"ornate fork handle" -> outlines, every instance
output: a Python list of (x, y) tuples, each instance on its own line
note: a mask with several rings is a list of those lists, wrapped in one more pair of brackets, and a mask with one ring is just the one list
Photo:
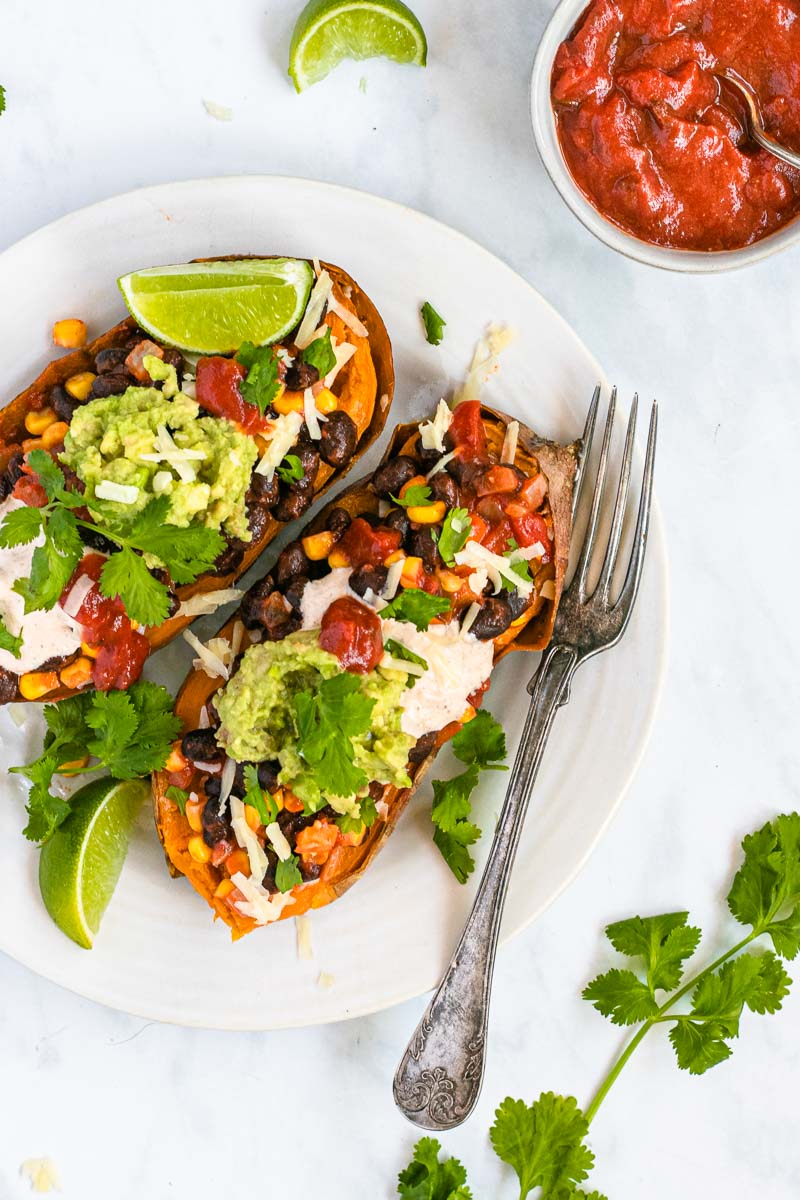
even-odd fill
[(474, 906), (445, 976), (414, 1033), (396, 1073), (393, 1086), (395, 1102), (409, 1120), (426, 1129), (445, 1130), (461, 1124), (476, 1104), (483, 1081), (485, 1046), (493, 966), (508, 882), (532, 789), (557, 709), (569, 700), (570, 681), (579, 661), (576, 649), (563, 645), (551, 645), (528, 687), (531, 701), (505, 800)]

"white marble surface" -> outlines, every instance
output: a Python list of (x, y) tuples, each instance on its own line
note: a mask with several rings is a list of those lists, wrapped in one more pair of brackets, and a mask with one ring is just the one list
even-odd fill
[[(253, 171), (314, 176), (360, 187), (419, 207), (477, 238), (523, 273), (560, 309), (627, 392), (635, 387), (663, 401), (659, 488), (670, 544), (674, 624), (667, 689), (646, 760), (618, 818), (580, 877), (542, 919), (499, 954), (489, 1072), (479, 1110), (466, 1128), (444, 1139), (467, 1163), (476, 1200), (517, 1195), (490, 1151), (486, 1133), (495, 1104), (507, 1094), (531, 1097), (550, 1087), (587, 1101), (622, 1039), (578, 996), (583, 983), (608, 960), (600, 942), (603, 923), (633, 913), (688, 907), (708, 932), (707, 955), (731, 933), (721, 905), (739, 837), (772, 814), (798, 805), (795, 505), (793, 454), (797, 445), (798, 254), (790, 252), (741, 274), (696, 279), (661, 274), (614, 256), (575, 223), (542, 173), (529, 140), (526, 88), (534, 47), (551, 5), (544, 0), (507, 0), (498, 10), (477, 0), (416, 0), (431, 45), (426, 73), (379, 64), (349, 65), (303, 97), (294, 96), (283, 71), (296, 0), (218, 6), (148, 0), (124, 8), (90, 0), (70, 5), (4, 0), (0, 9), (0, 80), (8, 90), (8, 111), (0, 120), (0, 248), (75, 207), (138, 185), (180, 178)], [(149, 1025), (76, 998), (3, 958), (0, 962), (0, 1052), (4, 1101), (0, 1130), (0, 1197), (11, 1200), (29, 1193), (17, 1170), (27, 1157), (50, 1154), (59, 1167), (66, 1198), (218, 1197), (234, 1190), (272, 1197), (388, 1198), (415, 1138), (391, 1104), (390, 1074), (424, 1001), (350, 1024), (274, 1035), (225, 1035)], [(678, 1073), (665, 1040), (655, 1035), (623, 1075), (591, 1129), (598, 1165), (591, 1182), (615, 1200), (757, 1194), (767, 1200), (796, 1197), (800, 1152), (797, 1136), (800, 999), (793, 995), (777, 1018), (747, 1017), (732, 1060), (699, 1080)], [(202, 97), (233, 107), (234, 120), (220, 124), (204, 112)]]

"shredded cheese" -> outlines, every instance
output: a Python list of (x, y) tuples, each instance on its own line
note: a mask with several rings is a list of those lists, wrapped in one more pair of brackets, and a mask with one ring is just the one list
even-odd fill
[(266, 476), (268, 480), (272, 479), (276, 470), (286, 455), (294, 446), (303, 423), (303, 417), (298, 412), (291, 412), (279, 416), (271, 422), (271, 437), (267, 450), (255, 469), (256, 473)]
[(277, 856), (280, 861), (287, 861), (291, 856), (291, 848), (289, 843), (281, 829), (277, 821), (275, 821), (266, 826), (266, 835), (270, 842)]
[(211, 678), (220, 677), (227, 680), (229, 676), (228, 667), (216, 651), (205, 645), (189, 630), (184, 630), (183, 637), (196, 652), (199, 657), (192, 661), (196, 669), (202, 670)]
[(389, 565), (386, 583), (381, 591), (381, 598), (387, 601), (393, 600), (397, 592), (405, 563), (405, 557)]
[(501, 452), (501, 462), (513, 464), (515, 460), (517, 450), (519, 431), (519, 421), (511, 421), (507, 427)]
[(233, 627), (231, 638), (231, 661), (235, 660), (241, 648), (244, 635), (244, 623), (240, 620), (236, 620)]
[(326, 270), (322, 270), (311, 292), (305, 314), (295, 337), (295, 343), (299, 350), (305, 349), (310, 343), (321, 319), (332, 292), (333, 284), (331, 277)]
[(245, 813), (245, 806), (242, 800), (231, 794), (230, 801), (231, 823), (238, 845), (247, 852), (251, 871), (251, 877), (255, 882), (260, 884), (263, 880), (267, 870), (268, 862), (266, 854), (257, 836), (248, 824)]
[(540, 590), (539, 595), (546, 600), (551, 600), (555, 599), (555, 583), (553, 579), (548, 579), (543, 584)]
[(295, 918), (297, 942), (297, 952), (298, 958), (305, 961), (309, 961), (313, 960), (313, 949), (311, 937), (311, 923), (310, 918), (306, 915), (301, 915)]
[(317, 982), (318, 986), (326, 990), (331, 989), (335, 983), (335, 976), (329, 972), (321, 971), (318, 977)]
[(489, 376), (497, 370), (499, 355), (515, 340), (516, 332), (512, 328), (490, 324), (486, 332), (477, 344), (469, 371), (463, 385), (457, 390), (453, 403), (454, 407), (465, 400), (478, 400), (484, 383), (488, 380)]
[(193, 617), (212, 613), (224, 605), (240, 600), (245, 595), (244, 591), (234, 588), (227, 588), (204, 593), (199, 593), (182, 602), (176, 616), (181, 617)]
[(95, 487), (95, 494), (97, 498), (112, 501), (126, 505), (131, 505), (136, 503), (140, 495), (140, 490), (137, 486), (120, 484), (109, 480), (103, 480)]
[(319, 412), (316, 407), (314, 395), (312, 388), (306, 388), (304, 391), (304, 415), (309, 434), (312, 440), (320, 440), (321, 436), (320, 422), (324, 422), (328, 419)]
[(221, 776), (220, 783), (220, 796), (218, 808), (218, 812), (222, 814), (231, 792), (235, 778), (236, 768), (236, 763), (233, 759), (226, 757)]
[(71, 589), (65, 601), (61, 606), (64, 612), (70, 617), (75, 619), (88, 593), (93, 587), (95, 582), (90, 576), (82, 574), (78, 579)]
[(279, 919), (284, 909), (293, 902), (294, 898), (291, 892), (271, 896), (260, 883), (256, 883), (253, 879), (238, 872), (232, 876), (232, 881), (245, 900), (235, 902), (235, 906), (243, 915), (251, 917), (258, 925), (267, 925)]
[(429, 480), (439, 472), (445, 468), (449, 462), (457, 456), (458, 450), (456, 449), (446, 454), (438, 461), (427, 475), (425, 480)]
[[(484, 573), (493, 581), (495, 593), (499, 592), (503, 579), (507, 580), (524, 596), (529, 596), (533, 589), (533, 582), (521, 578), (513, 568), (513, 563), (507, 558), (491, 551), (476, 541), (471, 540), (467, 542), (463, 549), (455, 554), (455, 562), (459, 565), (473, 567), (476, 573)], [(469, 584), (472, 588), (472, 578)]]
[(445, 399), (440, 399), (433, 420), (420, 423), (421, 444), (424, 449), (435, 450), (445, 453), (444, 437), (452, 422), (453, 414)]
[(330, 390), (340, 371), (350, 360), (356, 354), (356, 347), (349, 343), (342, 343), (333, 346), (334, 354), (336, 358), (336, 363), (324, 380), (324, 386)]
[(154, 476), (152, 482), (152, 487), (155, 494), (160, 494), (168, 490), (173, 483), (173, 476), (169, 471), (163, 470), (157, 472)]
[(340, 317), (343, 323), (349, 328), (358, 336), (364, 338), (368, 338), (369, 334), (367, 329), (357, 316), (348, 308), (340, 303), (332, 293), (328, 303), (328, 310), (332, 313)]
[(419, 664), (409, 661), (392, 657), (389, 653), (385, 653), (380, 661), (379, 666), (384, 669), (400, 671), (413, 676), (420, 677), (424, 675), (427, 668)]
[(481, 606), (477, 603), (473, 602), (467, 612), (462, 623), (461, 628), (462, 633), (468, 633), (481, 610)]
[(169, 431), (165, 425), (158, 425), (154, 443), (156, 452), (139, 455), (140, 461), (151, 462), (165, 462), (175, 470), (182, 482), (194, 482), (196, 478), (196, 470), (191, 466), (192, 462), (206, 460), (206, 451), (199, 449), (183, 449), (177, 446)]

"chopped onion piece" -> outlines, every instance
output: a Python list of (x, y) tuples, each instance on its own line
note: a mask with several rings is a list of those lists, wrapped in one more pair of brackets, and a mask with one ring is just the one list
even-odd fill
[(189, 630), (184, 630), (183, 637), (196, 652), (198, 656), (192, 664), (198, 669), (202, 670), (211, 678), (220, 677), (227, 680), (229, 676), (228, 668), (219, 656), (206, 646)]
[(300, 915), (295, 918), (297, 941), (297, 952), (298, 958), (305, 961), (310, 961), (314, 959), (311, 937), (311, 923), (308, 915)]
[(182, 602), (176, 614), (177, 617), (193, 617), (212, 613), (222, 606), (242, 599), (245, 594), (243, 590), (235, 588), (227, 588), (203, 593), (199, 593)]
[(295, 343), (299, 350), (303, 350), (309, 345), (320, 322), (332, 292), (333, 284), (331, 277), (326, 270), (322, 270), (311, 292), (305, 314), (295, 337)]
[(154, 476), (152, 482), (152, 487), (155, 494), (161, 494), (171, 487), (173, 480), (172, 474), (168, 471), (158, 471)]
[(332, 293), (328, 303), (328, 310), (338, 316), (346, 326), (352, 330), (358, 337), (368, 338), (369, 334), (367, 329), (357, 316), (349, 309), (338, 301)]
[(140, 495), (140, 490), (137, 486), (120, 484), (109, 480), (103, 480), (95, 487), (95, 496), (100, 499), (112, 501), (126, 505), (131, 505), (136, 503)]
[(381, 819), (386, 820), (389, 815), (389, 804), (384, 800), (378, 800), (375, 805), (377, 813)]
[(64, 612), (70, 617), (75, 619), (87, 595), (96, 582), (89, 575), (82, 574), (78, 579), (71, 589), (65, 601), (61, 606)]
[(444, 469), (450, 461), (456, 457), (458, 453), (458, 449), (456, 449), (446, 454), (438, 461), (427, 475), (425, 480), (429, 480), (440, 471)]
[(515, 460), (517, 448), (519, 431), (519, 421), (511, 421), (507, 427), (501, 452), (501, 462), (513, 464)]

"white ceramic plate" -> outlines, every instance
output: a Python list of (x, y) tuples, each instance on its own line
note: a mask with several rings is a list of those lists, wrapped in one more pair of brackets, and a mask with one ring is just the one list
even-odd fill
[[(418, 213), (365, 194), (298, 179), (247, 177), (189, 182), (137, 191), (79, 211), (41, 230), (0, 255), (0, 377), (8, 400), (28, 383), (52, 356), (49, 335), (54, 318), (81, 315), (96, 334), (124, 315), (115, 277), (134, 268), (216, 254), (259, 252), (323, 257), (344, 266), (366, 288), (385, 318), (395, 349), (398, 387), (389, 424), (421, 415), (463, 375), (477, 339), (489, 321), (512, 323), (520, 332), (487, 389), (486, 400), (516, 413), (548, 437), (569, 440), (579, 434), (593, 386), (602, 376), (598, 365), (566, 323), (521, 277), (474, 242)], [(170, 879), (148, 813), (144, 814), (94, 950), (86, 953), (67, 940), (50, 921), (38, 897), (37, 852), (22, 839), (24, 789), (15, 776), (6, 776), (0, 808), (0, 873), (7, 902), (0, 906), (0, 949), (52, 980), (97, 1001), (149, 1018), (188, 1025), (251, 1030), (322, 1023), (376, 1011), (432, 988), (447, 963), (476, 886), (458, 887), (431, 842), (428, 788), (423, 786), (388, 845), (362, 881), (341, 900), (312, 916), (314, 960), (298, 961), (292, 921), (255, 933), (236, 945), (187, 883)], [(503, 934), (507, 939), (535, 918), (576, 874), (604, 830), (632, 779), (650, 731), (664, 670), (667, 632), (667, 572), (661, 521), (656, 511), (638, 611), (621, 647), (587, 665), (576, 680), (571, 705), (559, 715), (537, 786), (508, 898)], [(535, 665), (526, 654), (504, 660), (492, 684), (489, 707), (504, 723), (512, 749), (522, 726), (527, 682)], [(17, 764), (34, 751), (41, 718), (32, 712), (21, 729), (0, 711), (2, 766)], [(175, 687), (192, 656), (181, 641), (159, 654), (149, 673)], [(476, 799), (479, 823), (491, 830), (503, 796), (505, 776), (491, 773)], [(448, 319), (446, 338), (439, 350), (425, 344), (417, 310), (426, 298)], [(201, 634), (220, 622), (212, 616), (195, 627)], [(332, 988), (317, 982), (321, 970), (335, 977)], [(449, 755), (442, 755), (441, 772), (450, 770)]]

